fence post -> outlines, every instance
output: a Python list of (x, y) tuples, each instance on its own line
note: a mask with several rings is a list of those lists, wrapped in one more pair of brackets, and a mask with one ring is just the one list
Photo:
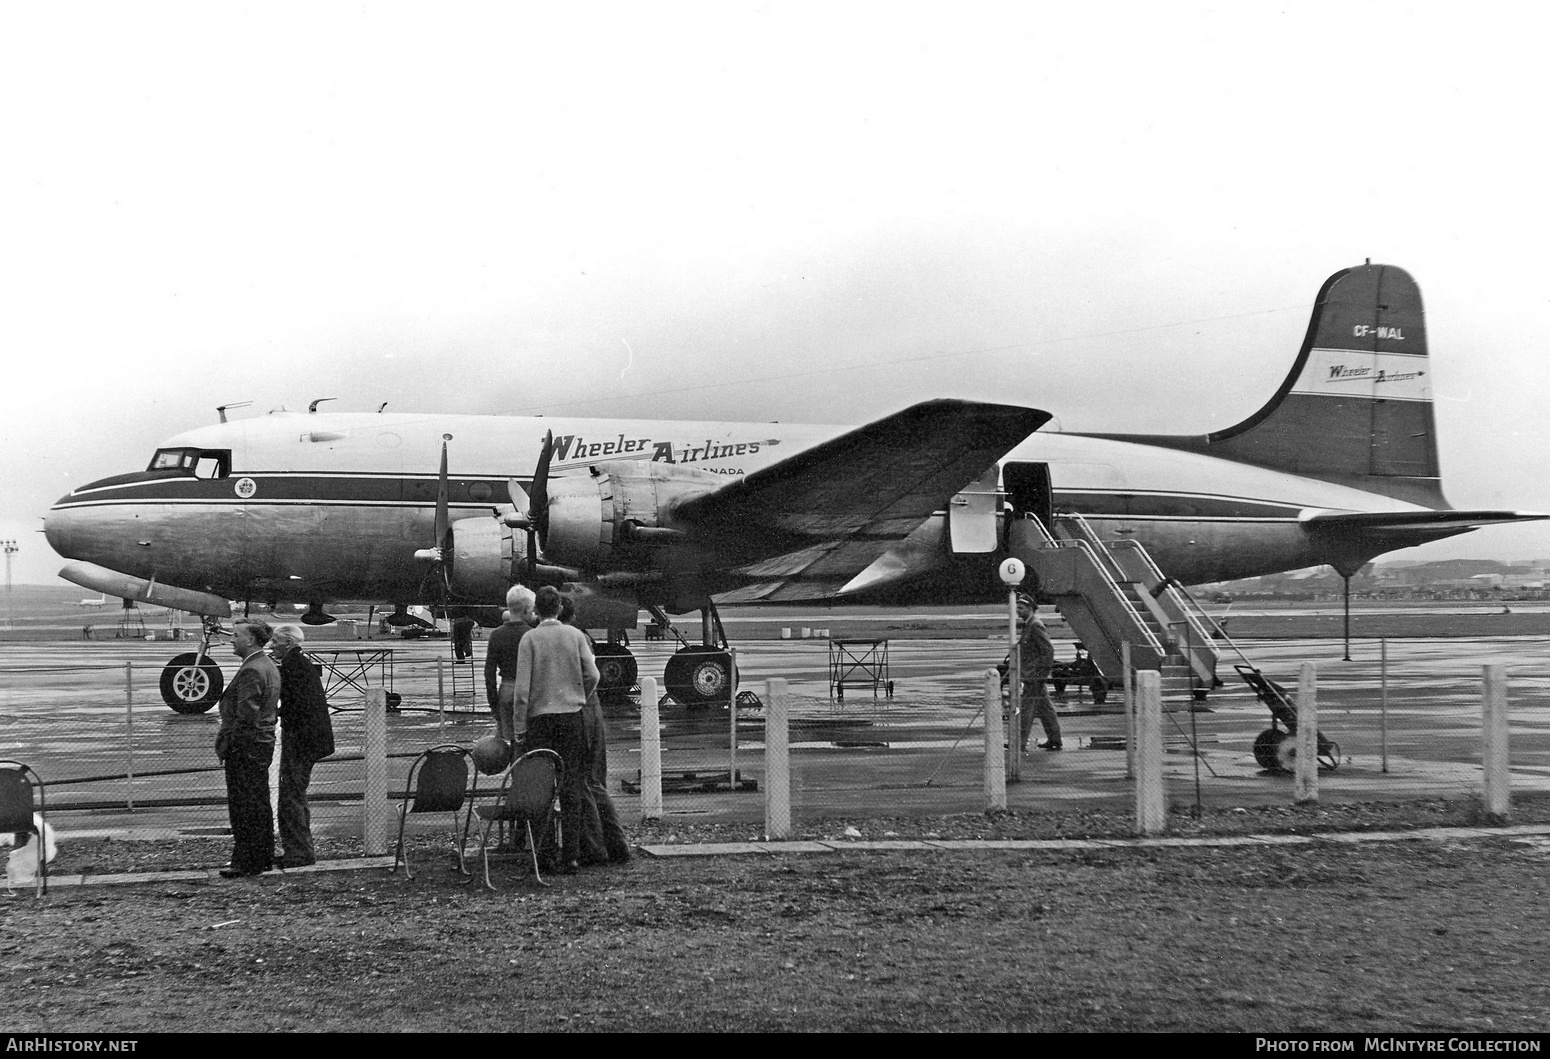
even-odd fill
[(1161, 677), (1159, 671), (1141, 670), (1134, 674), (1134, 687), (1136, 692), (1135, 737), (1136, 778), (1135, 785), (1137, 831), (1144, 835), (1160, 834), (1166, 829), (1166, 807), (1164, 797), (1163, 762), (1163, 745), (1161, 731)]
[(1485, 812), (1491, 823), (1503, 824), (1507, 821), (1510, 810), (1510, 783), (1508, 741), (1507, 677), (1505, 667), (1499, 663), (1483, 666), (1482, 733), (1483, 786), (1482, 792)]
[(729, 793), (735, 793), (740, 789), (738, 781), (737, 768), (738, 736), (738, 709), (735, 677), (737, 671), (736, 649), (732, 647), (729, 651), (731, 672), (734, 678), (728, 685), (729, 729)]
[(1313, 662), (1304, 662), (1300, 667), (1297, 695), (1297, 709), (1296, 758), (1294, 768), (1294, 801), (1298, 804), (1317, 802), (1318, 798), (1318, 724), (1316, 666)]
[(438, 698), (438, 743), (445, 741), (445, 705), (443, 660), (439, 655), (436, 659), (436, 667)]
[(1380, 711), (1380, 742), (1381, 772), (1388, 773), (1388, 742), (1387, 719), (1388, 692), (1387, 649), (1387, 640), (1383, 638), (1380, 642), (1380, 680), (1381, 688)]
[(367, 856), (386, 855), (389, 814), (387, 779), (386, 713), (387, 709), (387, 688), (378, 686), (366, 688), (363, 731), (364, 782), (363, 793), (363, 829), (364, 851)]
[[(1005, 764), (1006, 760), (1005, 738), (1002, 722), (1002, 703), (999, 672), (993, 668), (987, 670), (984, 679), (984, 781), (986, 812), (1005, 811), (1007, 807)], [(1015, 706), (1010, 712), (1015, 717)]]
[(1131, 643), (1127, 640), (1121, 643), (1122, 676), (1126, 729), (1126, 778), (1132, 780), (1135, 776), (1136, 706), (1131, 655)]
[(647, 676), (641, 679), (641, 759), (640, 810), (642, 820), (660, 820), (664, 814), (662, 788), (660, 729), (658, 704), (659, 698), (656, 678)]
[[(1022, 706), (1021, 652), (1018, 642), (1014, 639), (1009, 655), (1008, 668), (1006, 721), (1004, 734), (1005, 750), (1004, 776), (1007, 784), (1021, 783), (1021, 746), (1033, 717), (1024, 713)], [(998, 690), (998, 715), (999, 711), (999, 694)]]
[(766, 681), (765, 690), (766, 717), (765, 726), (765, 833), (768, 840), (779, 840), (792, 838), (791, 789), (791, 772), (789, 751), (787, 681), (783, 678), (771, 678)]
[(134, 778), (135, 774), (133, 716), (134, 699), (133, 692), (133, 661), (125, 661), (126, 725), (128, 742), (126, 788), (126, 805), (129, 812), (134, 812)]

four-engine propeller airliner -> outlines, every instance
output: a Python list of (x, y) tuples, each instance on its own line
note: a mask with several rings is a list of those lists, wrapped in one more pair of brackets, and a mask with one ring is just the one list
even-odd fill
[[(230, 600), (307, 604), (306, 620), (321, 624), (333, 602), (426, 603), (489, 618), (512, 583), (555, 583), (577, 599), (582, 624), (612, 633), (598, 652), (614, 682), (634, 683), (634, 662), (616, 634), (637, 624), (639, 610), (702, 613), (703, 644), (687, 646), (670, 661), (666, 683), (680, 699), (724, 697), (730, 680), (715, 603), (993, 601), (1011, 519), (1057, 511), (1080, 512), (1105, 540), (1140, 540), (1166, 575), (1186, 585), (1330, 563), (1347, 576), (1376, 555), (1493, 524), (1543, 517), (1514, 511), (1451, 510), (1441, 492), (1422, 305), (1415, 281), (1397, 267), (1367, 264), (1336, 273), (1321, 288), (1300, 353), (1284, 383), (1263, 408), (1232, 428), (1200, 436), (1036, 433), (1050, 414), (1030, 408), (942, 399), (918, 405), (859, 428), (816, 425), (392, 414), (278, 413), (194, 429), (163, 442), (144, 470), (94, 481), (61, 498), (46, 517), (47, 538), (70, 562), (60, 574), (92, 590), (187, 610), (214, 621), (230, 615)], [(161, 681), (169, 705), (186, 712), (207, 709), (220, 690), (220, 671), (201, 651), (174, 658)]]

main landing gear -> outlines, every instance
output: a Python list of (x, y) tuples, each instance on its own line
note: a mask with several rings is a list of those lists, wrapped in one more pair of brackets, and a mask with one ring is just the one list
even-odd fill
[(224, 689), (224, 675), (219, 665), (208, 658), (213, 639), (220, 630), (219, 621), (204, 616), (201, 643), (197, 651), (177, 655), (170, 660), (163, 669), (160, 679), (160, 691), (165, 703), (177, 713), (190, 715), (205, 713), (215, 705)]
[(676, 701), (687, 707), (701, 709), (730, 702), (736, 691), (737, 675), (725, 632), (714, 603), (708, 601), (701, 611), (702, 643), (698, 645), (686, 644), (670, 657), (665, 669), (664, 682), (667, 693)]
[[(714, 604), (708, 604), (702, 611), (702, 643), (690, 644), (679, 637), (682, 647), (667, 660), (663, 682), (666, 693), (676, 702), (692, 709), (702, 709), (727, 704), (735, 693), (737, 676), (725, 632)], [(637, 689), (639, 670), (637, 661), (626, 642), (612, 636), (608, 643), (595, 645), (594, 654), (600, 671), (599, 696), (604, 707), (628, 705), (630, 694)], [(657, 607), (651, 607), (655, 629), (674, 631), (666, 614)]]

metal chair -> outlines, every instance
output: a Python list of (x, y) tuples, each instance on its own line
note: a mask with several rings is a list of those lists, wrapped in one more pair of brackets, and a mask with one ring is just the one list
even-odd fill
[(535, 820), (542, 821), (546, 814), (553, 814), (557, 821), (559, 814), (557, 801), (564, 769), (563, 761), (558, 753), (549, 749), (535, 749), (524, 754), (512, 765), (503, 782), (498, 802), (494, 805), (480, 806), (474, 810), (484, 823), (481, 838), (480, 852), (485, 888), (495, 890), (489, 875), (488, 837), (493, 824), (520, 823), (524, 826), (535, 879), (539, 885), (549, 885), (542, 878), (539, 868), (537, 845), (533, 824)]
[[(402, 859), (406, 879), (413, 879), (404, 838), (407, 816), (412, 813), (451, 812), (454, 839), (457, 845), (458, 869), (460, 874), (468, 876), (464, 855), (472, 816), (472, 800), (477, 791), (477, 772), (470, 769), (471, 753), (465, 748), (452, 744), (441, 744), (426, 750), (412, 762), (406, 782), (405, 798), (401, 804), (399, 833), (395, 851), (395, 862), (389, 872), (395, 872)], [(474, 774), (472, 789), (468, 781), (472, 770)], [(469, 805), (469, 812), (463, 813), (464, 805)], [(464, 818), (459, 829), (460, 812)]]
[[(45, 790), (43, 782), (36, 772), (21, 762), (7, 759), (0, 761), (0, 833), (14, 832), (16, 849), (23, 847), (28, 836), (35, 835), (38, 841), (38, 849), (35, 897), (47, 893), (47, 866), (48, 858), (47, 841), (43, 824), (45, 813)], [(37, 792), (36, 804), (34, 800), (34, 788)]]

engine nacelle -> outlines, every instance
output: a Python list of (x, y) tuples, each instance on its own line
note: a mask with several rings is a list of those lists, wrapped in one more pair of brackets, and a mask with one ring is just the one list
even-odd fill
[(671, 464), (616, 461), (593, 465), (585, 475), (564, 475), (548, 480), (547, 532), (542, 545), (545, 560), (580, 569), (642, 569), (651, 565), (653, 542), (672, 538), (674, 530), (672, 511), (679, 502), (711, 492), (727, 484), (727, 477)]
[(516, 534), (499, 520), (489, 517), (470, 517), (452, 522), (452, 556), (450, 578), (452, 590), (459, 598), (500, 602), (509, 587), (517, 581), (526, 552), (525, 535)]
[[(526, 565), (526, 533), (515, 532), (500, 519), (485, 517), (459, 519), (452, 524), (453, 545), (450, 572), (452, 590), (460, 599), (485, 601), (498, 610), (508, 589), (523, 577)], [(578, 572), (540, 563), (539, 577), (555, 584), (577, 604), (576, 624), (586, 629), (633, 629), (638, 625), (640, 605), (633, 591), (626, 587), (569, 581)]]

